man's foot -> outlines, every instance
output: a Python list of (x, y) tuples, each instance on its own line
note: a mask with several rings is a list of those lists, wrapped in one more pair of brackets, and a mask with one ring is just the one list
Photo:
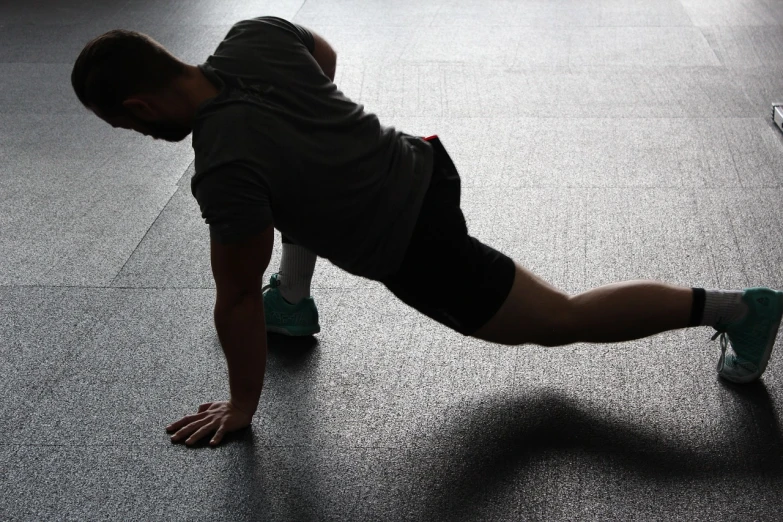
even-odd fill
[(292, 336), (308, 336), (320, 332), (320, 326), (318, 320), (318, 312), (312, 297), (308, 297), (295, 304), (288, 303), (282, 296), (278, 288), (280, 284), (278, 274), (273, 274), (270, 279), (270, 283), (262, 289), (263, 295), (267, 331)]
[[(719, 324), (715, 327), (718, 331), (712, 339), (714, 340), (719, 337), (722, 351), (717, 368), (720, 377), (736, 383), (746, 383), (758, 379), (765, 370), (773, 348), (783, 313), (783, 293), (764, 288), (745, 289), (742, 299), (748, 306), (748, 312), (742, 319), (730, 324)], [(725, 354), (729, 343), (735, 354)]]

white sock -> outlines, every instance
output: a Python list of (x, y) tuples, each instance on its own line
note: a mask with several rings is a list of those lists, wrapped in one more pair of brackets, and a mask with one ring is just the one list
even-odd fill
[(280, 290), (282, 297), (291, 304), (296, 304), (303, 299), (310, 296), (310, 286), (314, 271), (317, 256), (305, 248), (291, 243), (283, 243), (282, 257), (279, 270)]
[(704, 311), (701, 325), (715, 327), (720, 323), (724, 325), (735, 322), (743, 318), (748, 313), (748, 306), (742, 300), (743, 291), (706, 290), (706, 295)]

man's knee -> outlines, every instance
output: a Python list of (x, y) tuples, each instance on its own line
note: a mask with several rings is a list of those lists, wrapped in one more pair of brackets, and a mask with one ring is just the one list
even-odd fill
[(576, 338), (578, 319), (577, 308), (575, 303), (570, 295), (563, 293), (559, 293), (546, 315), (540, 318), (538, 326), (535, 330), (535, 338), (529, 342), (549, 347), (566, 345), (576, 342)]

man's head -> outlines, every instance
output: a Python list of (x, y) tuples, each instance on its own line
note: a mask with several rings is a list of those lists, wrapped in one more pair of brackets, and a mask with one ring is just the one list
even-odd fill
[(113, 30), (95, 38), (87, 44), (76, 60), (71, 76), (72, 86), (82, 104), (112, 126), (130, 129), (155, 138), (173, 142), (181, 141), (191, 133), (194, 109), (190, 97), (181, 92), (189, 73), (189, 66), (173, 56), (160, 44), (145, 34), (126, 30)]

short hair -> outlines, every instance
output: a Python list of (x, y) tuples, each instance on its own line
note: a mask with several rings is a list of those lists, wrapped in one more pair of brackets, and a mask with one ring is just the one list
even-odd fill
[(134, 31), (118, 29), (104, 33), (87, 43), (75, 62), (71, 77), (72, 86), (78, 98), (85, 107), (94, 106), (104, 116), (110, 117), (127, 114), (121, 103), (134, 94), (159, 92), (176, 78), (185, 74), (187, 66), (167, 51), (163, 46), (148, 35)]

